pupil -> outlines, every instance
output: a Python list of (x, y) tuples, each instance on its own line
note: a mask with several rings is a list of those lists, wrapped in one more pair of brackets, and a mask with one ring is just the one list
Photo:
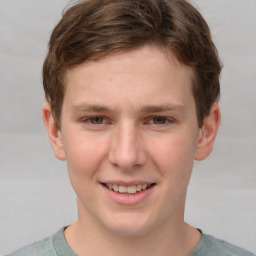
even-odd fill
[(96, 117), (92, 119), (92, 123), (99, 124), (103, 123), (102, 122), (102, 118), (100, 117)]
[(153, 117), (153, 122), (156, 124), (164, 124), (166, 119), (162, 117), (155, 117), (154, 119)]

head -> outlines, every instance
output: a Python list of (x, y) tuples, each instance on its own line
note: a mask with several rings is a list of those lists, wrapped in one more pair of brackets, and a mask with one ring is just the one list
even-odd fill
[(49, 44), (49, 52), (45, 60), (43, 71), (43, 81), (46, 98), (51, 105), (55, 120), (60, 130), (62, 106), (66, 88), (65, 84), (66, 74), (68, 70), (88, 60), (97, 60), (118, 53), (127, 52), (148, 45), (156, 46), (167, 52), (171, 51), (180, 62), (192, 68), (194, 73), (192, 91), (196, 106), (198, 126), (202, 126), (204, 118), (208, 116), (213, 103), (218, 101), (220, 92), (219, 83), (219, 78), (221, 67), (217, 52), (211, 37), (209, 27), (199, 12), (185, 0), (129, 0), (89, 0), (81, 1), (66, 11), (52, 33)]
[(62, 160), (67, 160), (70, 181), (78, 197), (79, 222), (86, 222), (86, 229), (101, 233), (108, 231), (123, 236), (130, 236), (148, 234), (153, 230), (169, 232), (170, 228), (176, 231), (182, 227), (187, 186), (190, 178), (194, 160), (202, 160), (210, 154), (220, 119), (219, 109), (216, 103), (219, 95), (219, 80), (220, 66), (215, 48), (207, 25), (199, 13), (185, 1), (157, 0), (91, 0), (83, 1), (67, 10), (62, 19), (53, 32), (50, 40), (49, 51), (44, 66), (44, 84), (47, 101), (43, 108), (43, 117), (55, 155)]

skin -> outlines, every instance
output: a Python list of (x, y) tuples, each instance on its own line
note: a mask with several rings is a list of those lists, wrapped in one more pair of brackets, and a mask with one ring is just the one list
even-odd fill
[[(80, 255), (100, 255), (103, 250), (105, 255), (162, 255), (188, 255), (196, 246), (200, 239), (200, 233), (194, 228), (184, 222), (184, 211), (187, 188), (191, 174), (194, 160), (202, 160), (210, 154), (220, 121), (220, 113), (218, 104), (213, 104), (209, 116), (205, 118), (202, 128), (198, 127), (194, 98), (192, 92), (193, 70), (179, 62), (172, 52), (166, 53), (155, 47), (146, 46), (140, 49), (110, 56), (98, 61), (86, 62), (68, 71), (66, 75), (66, 86), (61, 119), (61, 130), (58, 129), (54, 120), (49, 103), (45, 103), (42, 110), (44, 121), (55, 156), (62, 160), (66, 160), (71, 183), (77, 195), (78, 201), (78, 220), (65, 230), (65, 238), (73, 250)], [(145, 198), (138, 203), (131, 205), (116, 203), (108, 196), (102, 183), (122, 183), (126, 184), (153, 183), (153, 187)]]

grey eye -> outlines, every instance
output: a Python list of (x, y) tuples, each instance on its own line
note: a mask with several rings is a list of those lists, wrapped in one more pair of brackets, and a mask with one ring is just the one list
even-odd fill
[(154, 117), (153, 119), (153, 123), (156, 124), (165, 124), (166, 122), (166, 118), (164, 117)]
[(90, 117), (90, 122), (93, 124), (102, 124), (104, 121), (105, 120), (101, 117), (92, 117), (91, 119)]

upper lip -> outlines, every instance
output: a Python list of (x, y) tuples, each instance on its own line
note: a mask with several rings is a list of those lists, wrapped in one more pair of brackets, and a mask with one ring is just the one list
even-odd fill
[(140, 185), (146, 184), (148, 185), (155, 184), (155, 182), (152, 182), (140, 180), (129, 181), (113, 180), (108, 180), (100, 183), (105, 184), (115, 184), (125, 186)]

